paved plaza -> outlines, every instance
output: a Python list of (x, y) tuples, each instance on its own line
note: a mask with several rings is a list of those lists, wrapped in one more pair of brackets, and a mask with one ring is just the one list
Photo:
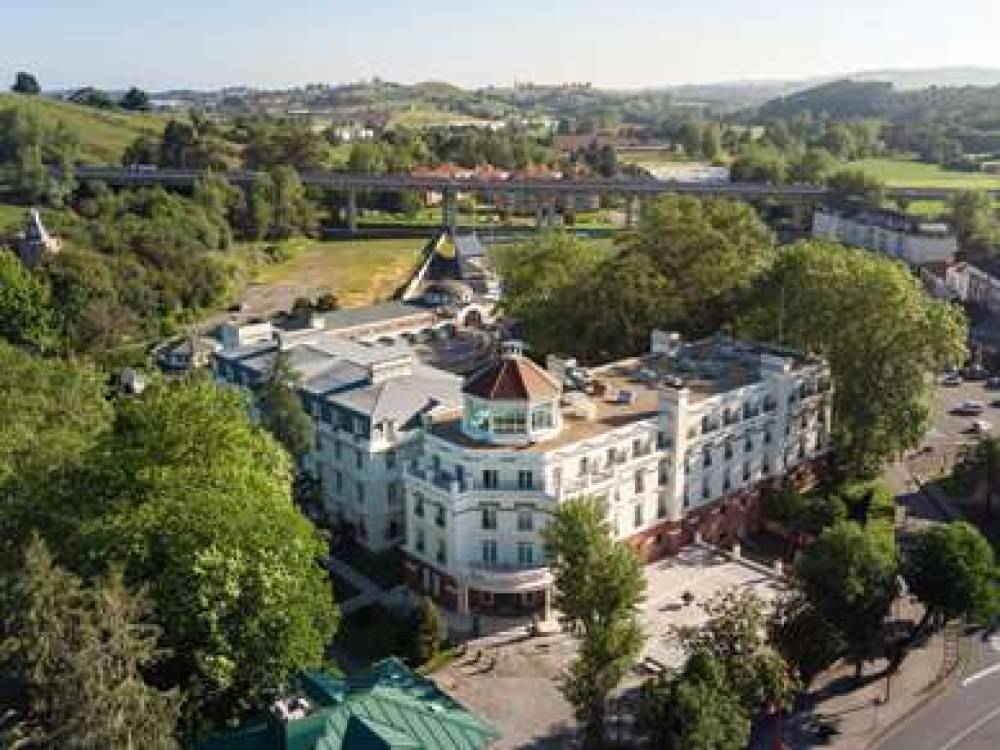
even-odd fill
[[(574, 639), (560, 632), (530, 638), (525, 624), (508, 624), (507, 629), (498, 628), (499, 622), (489, 622), (491, 635), (467, 642), (465, 655), (435, 675), (435, 680), (464, 705), (490, 719), (504, 733), (497, 750), (565, 747), (576, 726), (571, 711), (558, 689), (558, 677), (571, 660), (575, 649)], [(648, 657), (665, 666), (679, 666), (683, 655), (672, 645), (671, 628), (698, 624), (706, 619), (700, 603), (723, 591), (752, 589), (766, 599), (773, 599), (782, 584), (774, 576), (744, 561), (734, 561), (705, 547), (688, 547), (677, 556), (644, 567), (648, 591), (640, 617), (647, 641), (640, 663)], [(624, 681), (623, 687), (636, 686), (646, 675), (639, 668)], [(692, 595), (691, 604), (684, 604), (685, 591)]]

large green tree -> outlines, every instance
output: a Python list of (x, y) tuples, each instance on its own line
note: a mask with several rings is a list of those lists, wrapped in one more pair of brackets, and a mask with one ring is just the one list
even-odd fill
[(958, 617), (967, 617), (984, 621), (997, 612), (1000, 601), (1000, 572), (997, 567), (993, 548), (976, 528), (965, 522), (956, 522), (949, 524), (936, 526), (921, 534), (916, 543), (906, 556), (904, 574), (909, 588), (927, 608), (923, 623), (941, 622)]
[(796, 578), (807, 600), (837, 631), (843, 641), (847, 654), (860, 673), (863, 663), (878, 656), (884, 645), (885, 632), (884, 625), (892, 603), (898, 594), (898, 562), (893, 538), (862, 527), (852, 522), (841, 522), (827, 530), (803, 552), (795, 568)]
[(960, 310), (949, 303), (932, 300), (905, 266), (872, 253), (825, 242), (806, 241), (781, 249), (772, 267), (759, 281), (741, 319), (742, 330), (753, 337), (821, 355), (829, 361), (835, 386), (833, 397), (833, 423), (838, 459), (848, 474), (874, 475), (885, 461), (918, 444), (929, 427), (934, 372), (965, 358), (966, 323)]
[(601, 747), (605, 740), (605, 719), (608, 697), (637, 658), (644, 638), (637, 617), (645, 586), (639, 561), (629, 546), (613, 539), (600, 502), (593, 498), (578, 498), (562, 505), (542, 534), (553, 560), (551, 564), (555, 590), (554, 603), (564, 622), (579, 638), (579, 653), (563, 676), (562, 689), (584, 727), (584, 745), (589, 748)]
[(118, 407), (114, 428), (90, 474), (95, 503), (80, 529), (80, 565), (121, 563), (129, 579), (146, 582), (166, 644), (176, 653), (160, 667), (186, 687), (198, 686), (197, 700), (208, 717), (229, 718), (267, 704), (296, 670), (319, 664), (338, 620), (331, 598), (328, 577), (316, 562), (325, 554), (325, 544), (292, 503), (289, 462), (283, 450), (263, 431), (246, 422), (244, 401), (238, 394), (198, 381), (150, 386), (141, 398), (124, 401)]
[(40, 86), (35, 76), (29, 72), (19, 71), (15, 77), (15, 81), (12, 87), (13, 92), (22, 94), (35, 95), (39, 94), (41, 90)]
[(703, 626), (679, 628), (678, 633), (681, 644), (688, 654), (707, 654), (713, 657), (724, 670), (727, 683), (739, 698), (746, 711), (751, 715), (772, 707), (788, 707), (798, 687), (791, 669), (782, 656), (769, 642), (769, 605), (752, 591), (721, 593), (701, 605), (708, 618)]
[(276, 354), (267, 376), (261, 381), (256, 394), (256, 401), (260, 412), (261, 422), (288, 451), (293, 458), (300, 459), (312, 450), (315, 437), (315, 423), (306, 411), (296, 391), (297, 373), (292, 369), (287, 352), (282, 351)]
[(750, 738), (751, 720), (739, 697), (727, 680), (727, 670), (719, 660), (708, 654), (700, 653), (691, 656), (680, 674), (657, 677), (644, 684), (639, 704), (638, 727), (645, 737), (649, 747), (659, 750), (744, 750)]
[(128, 591), (119, 572), (88, 586), (56, 564), (42, 542), (36, 537), (26, 548), (23, 562), (5, 599), (4, 616), (0, 632), (0, 659), (8, 689), (0, 692), (0, 706), (6, 709), (0, 739), (3, 746), (48, 749), (102, 750), (113, 747), (170, 750), (179, 747), (175, 737), (181, 702), (177, 692), (162, 692), (148, 683), (144, 674), (161, 655), (157, 641), (161, 630), (149, 622), (149, 606), (144, 596)]
[(663, 295), (671, 301), (673, 317), (661, 320), (660, 327), (672, 327), (690, 335), (704, 335), (714, 333), (733, 318), (738, 302), (770, 261), (773, 253), (773, 236), (750, 205), (735, 201), (665, 195), (645, 205), (636, 232), (626, 235), (621, 244), (621, 253), (639, 255), (648, 259), (664, 283)]
[(960, 245), (965, 250), (988, 251), (1000, 244), (1000, 216), (994, 206), (992, 198), (984, 191), (962, 191), (952, 196), (950, 203), (951, 218), (957, 233)]
[(2, 484), (7, 501), (0, 509), (6, 566), (32, 530), (57, 547), (72, 571), (89, 577), (120, 566), (128, 582), (146, 585), (155, 620), (163, 627), (163, 644), (173, 651), (150, 668), (158, 684), (181, 687), (188, 697), (188, 709), (210, 721), (234, 718), (267, 705), (298, 669), (318, 665), (338, 622), (327, 575), (317, 562), (326, 554), (326, 545), (292, 503), (289, 456), (266, 431), (247, 422), (244, 398), (202, 379), (153, 385), (140, 397), (118, 401), (110, 429), (100, 381), (93, 385), (86, 369), (55, 362), (35, 361), (11, 352), (0, 381), (12, 399), (1, 455), (13, 470)]
[(26, 346), (39, 351), (49, 350), (56, 344), (56, 322), (51, 303), (51, 290), (43, 277), (34, 273), (24, 266), (16, 256), (0, 247), (0, 335), (12, 343)]

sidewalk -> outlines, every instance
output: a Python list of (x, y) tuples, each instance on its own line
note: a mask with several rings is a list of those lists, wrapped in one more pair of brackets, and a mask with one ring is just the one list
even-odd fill
[[(784, 740), (787, 746), (796, 750), (821, 746), (839, 750), (859, 750), (876, 747), (879, 741), (907, 717), (941, 692), (957, 672), (957, 633), (943, 632), (931, 636), (926, 643), (909, 654), (896, 674), (889, 681), (881, 674), (887, 663), (883, 660), (867, 664), (859, 681), (852, 665), (839, 664), (818, 678), (807, 698), (811, 704), (806, 708), (790, 715), (784, 721)], [(768, 726), (754, 747), (772, 747), (771, 730)]]

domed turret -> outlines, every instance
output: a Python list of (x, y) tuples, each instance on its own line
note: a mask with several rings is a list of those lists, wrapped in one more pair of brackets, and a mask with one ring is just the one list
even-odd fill
[(523, 355), (520, 342), (504, 342), (500, 359), (473, 374), (463, 389), (465, 396), (463, 430), (470, 438), (500, 445), (523, 445), (548, 439), (558, 433), (561, 427), (561, 415), (558, 407), (562, 388), (553, 376)]

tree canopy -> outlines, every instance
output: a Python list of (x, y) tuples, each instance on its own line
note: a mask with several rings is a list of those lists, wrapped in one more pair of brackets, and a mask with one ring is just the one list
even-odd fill
[(818, 241), (804, 241), (780, 250), (773, 265), (758, 282), (741, 318), (740, 327), (745, 334), (823, 356), (829, 361), (834, 383), (833, 422), (837, 456), (849, 474), (869, 475), (877, 471), (884, 461), (919, 443), (929, 426), (934, 373), (965, 358), (966, 323), (960, 310), (952, 304), (931, 299), (903, 265), (869, 252)]
[(836, 629), (849, 656), (859, 670), (864, 662), (877, 656), (884, 642), (884, 622), (892, 602), (898, 594), (898, 565), (893, 538), (864, 528), (853, 522), (841, 522), (825, 531), (815, 542), (805, 549), (795, 568), (796, 576), (806, 598), (819, 614)]
[(946, 620), (961, 616), (985, 621), (1000, 610), (1000, 571), (997, 567), (993, 549), (986, 538), (974, 527), (965, 522), (954, 522), (949, 524), (935, 526), (920, 535), (905, 559), (904, 572), (908, 587), (927, 607), (927, 620), (936, 619)]
[[(263, 430), (247, 423), (243, 398), (203, 380), (153, 384), (139, 397), (117, 401), (111, 426), (103, 396), (94, 393), (86, 370), (56, 362), (38, 362), (12, 353), (11, 379), (35, 370), (41, 375), (30, 385), (36, 396), (10, 402), (11, 439), (35, 426), (39, 434), (24, 440), (53, 441), (53, 449), (41, 452), (46, 461), (12, 444), (7, 461), (20, 472), (3, 487), (14, 500), (0, 508), (0, 527), (17, 531), (3, 537), (14, 549), (34, 530), (59, 549), (61, 558), (73, 572), (90, 577), (120, 566), (127, 581), (146, 585), (154, 619), (163, 629), (162, 643), (173, 652), (152, 665), (158, 684), (183, 688), (191, 709), (214, 721), (241, 716), (268, 703), (296, 670), (320, 664), (338, 622), (327, 575), (317, 563), (326, 553), (326, 545), (292, 503), (288, 454)], [(73, 420), (44, 419), (83, 402)], [(64, 458), (54, 448), (73, 446)], [(20, 389), (11, 381), (6, 390), (13, 395)]]
[(0, 741), (5, 747), (74, 748), (81, 750), (140, 747), (152, 750), (173, 750), (180, 747), (175, 737), (181, 704), (177, 691), (163, 692), (147, 682), (145, 674), (162, 655), (158, 642), (161, 630), (149, 622), (149, 604), (143, 595), (128, 591), (119, 572), (115, 572), (91, 585), (84, 585), (77, 577), (57, 566), (41, 541), (35, 538), (26, 548), (22, 565), (4, 602), (4, 616), (0, 631), (0, 659), (7, 687), (0, 695), (0, 706), (5, 709)]

